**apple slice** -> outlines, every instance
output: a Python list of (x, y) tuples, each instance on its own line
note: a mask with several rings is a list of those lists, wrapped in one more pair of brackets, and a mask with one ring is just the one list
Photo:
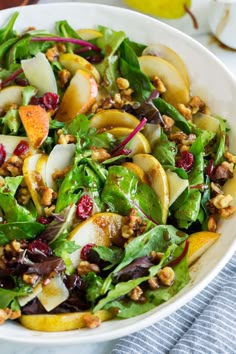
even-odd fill
[(116, 127), (125, 127), (134, 129), (140, 122), (136, 117), (126, 112), (116, 109), (110, 109), (106, 110), (100, 111), (94, 115), (90, 121), (90, 127), (93, 127), (97, 129), (110, 129)]
[(23, 86), (13, 85), (15, 86), (10, 86), (2, 89), (0, 92), (0, 108), (4, 110), (5, 109), (7, 109), (10, 105), (14, 104), (21, 105), (22, 99), (22, 93), (24, 88)]
[(52, 70), (51, 66), (44, 53), (38, 52), (35, 57), (28, 59), (21, 60), (21, 65), (25, 75), (30, 84), (38, 89), (38, 95), (42, 95), (48, 92), (57, 93), (57, 85), (53, 70)]
[(97, 84), (93, 76), (87, 72), (79, 69), (75, 74), (71, 80), (69, 85), (65, 92), (58, 110), (56, 114), (56, 119), (60, 121), (66, 122), (71, 120), (75, 118), (78, 114), (82, 113), (86, 113), (96, 100), (97, 95), (98, 91)]
[(158, 76), (163, 82), (166, 87), (166, 92), (162, 94), (163, 99), (169, 103), (175, 106), (179, 103), (187, 104), (190, 98), (189, 93), (189, 89), (188, 89), (184, 80), (178, 70), (171, 64), (167, 61), (159, 57), (149, 55), (139, 57), (139, 62), (141, 70), (151, 79), (155, 76)]
[(194, 116), (194, 122), (198, 128), (205, 130), (209, 130), (213, 132), (213, 133), (217, 133), (219, 129), (220, 122), (219, 119), (216, 118), (212, 116), (200, 113), (199, 113)]
[(180, 56), (172, 49), (167, 46), (160, 43), (155, 43), (157, 44), (152, 44), (146, 47), (142, 53), (142, 55), (149, 55), (156, 56), (168, 61), (170, 63), (177, 69), (182, 76), (188, 89), (190, 88), (190, 81), (188, 71), (184, 62)]
[[(144, 135), (138, 131), (130, 141), (129, 144), (129, 148), (131, 149), (131, 153), (128, 155), (131, 156), (141, 153), (150, 153), (151, 151), (151, 147), (148, 141)], [(128, 135), (132, 133), (133, 129), (128, 128), (124, 127), (117, 127), (106, 131), (111, 134), (116, 138), (124, 138), (128, 136)]]
[(28, 188), (31, 195), (31, 197), (35, 205), (38, 214), (42, 216), (43, 210), (40, 198), (38, 193), (37, 190), (38, 187), (43, 184), (42, 177), (37, 173), (36, 168), (38, 162), (42, 155), (43, 154), (38, 154), (30, 155), (30, 156), (24, 159), (23, 168), (23, 172), (24, 180)]
[(81, 38), (82, 40), (89, 41), (93, 39), (95, 39), (103, 36), (102, 33), (94, 29), (87, 28), (84, 28), (77, 30), (77, 32)]
[(45, 174), (46, 178), (46, 185), (51, 188), (55, 190), (57, 189), (57, 186), (53, 178), (53, 174), (57, 171), (62, 171), (66, 168), (73, 164), (73, 162), (75, 151), (75, 144), (56, 144), (50, 153), (47, 161)]
[(29, 140), (32, 147), (36, 149), (40, 147), (48, 136), (49, 128), (49, 120), (50, 118), (48, 114), (45, 109), (38, 105), (28, 105), (26, 106), (20, 106), (19, 110), (19, 114)]
[(25, 327), (31, 330), (37, 331), (48, 332), (55, 332), (68, 331), (83, 328), (87, 327), (86, 326), (85, 316), (97, 316), (102, 322), (110, 320), (114, 317), (114, 314), (106, 310), (101, 310), (95, 313), (89, 312), (75, 312), (71, 313), (51, 314), (27, 315), (22, 315), (19, 319), (20, 323)]
[(147, 154), (138, 154), (133, 157), (133, 162), (142, 168), (146, 174), (150, 182), (151, 186), (156, 193), (159, 198), (162, 208), (162, 221), (164, 225), (167, 219), (169, 206), (169, 185), (167, 176), (165, 171), (162, 166), (159, 162), (154, 156)]
[(121, 233), (121, 228), (124, 222), (124, 217), (118, 214), (112, 213), (97, 213), (88, 219), (79, 224), (75, 229), (73, 229), (68, 238), (73, 241), (77, 244), (81, 246), (81, 248), (70, 254), (70, 258), (74, 267), (77, 267), (80, 261), (80, 255), (82, 247), (88, 244), (96, 244), (96, 245), (109, 247), (113, 240), (117, 239)]
[(54, 309), (69, 297), (69, 292), (62, 279), (59, 275), (55, 277), (50, 279), (50, 281), (47, 285), (43, 286), (42, 290), (37, 296), (40, 302), (43, 306), (48, 312)]
[(100, 75), (97, 69), (88, 61), (84, 58), (78, 55), (71, 53), (64, 53), (59, 56), (59, 61), (62, 65), (64, 67), (73, 75), (75, 74), (78, 69), (81, 69), (93, 75), (93, 76), (98, 83), (100, 82)]
[(188, 179), (183, 179), (178, 176), (178, 174), (170, 170), (167, 170), (165, 171), (167, 176), (169, 187), (169, 206), (171, 206), (175, 201), (183, 192), (189, 186), (189, 182)]
[[(15, 136), (5, 135), (0, 135), (0, 143), (3, 144), (6, 152), (6, 159), (8, 159), (13, 153), (17, 145), (22, 141), (26, 141), (29, 143), (29, 139), (26, 137)], [(33, 153), (35, 150), (29, 145), (29, 151)]]
[(191, 266), (196, 260), (202, 256), (202, 254), (206, 252), (209, 247), (220, 237), (220, 234), (218, 233), (206, 231), (201, 231), (190, 235), (189, 239), (188, 237), (189, 243), (189, 247), (187, 259), (188, 261), (188, 265)]

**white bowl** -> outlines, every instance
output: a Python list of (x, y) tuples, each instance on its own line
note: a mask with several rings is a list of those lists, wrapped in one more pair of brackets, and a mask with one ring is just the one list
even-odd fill
[[(102, 5), (79, 3), (60, 3), (54, 4), (29, 6), (17, 9), (21, 13), (17, 20), (16, 29), (23, 30), (32, 25), (37, 28), (53, 30), (55, 21), (66, 19), (75, 28), (89, 28), (101, 24), (117, 30), (125, 30), (128, 36), (133, 40), (147, 44), (158, 42), (164, 43), (178, 52), (185, 62), (190, 73), (192, 93), (200, 95), (210, 107), (213, 113), (224, 116), (234, 129), (231, 140), (234, 144), (233, 150), (236, 151), (236, 129), (234, 120), (236, 109), (236, 81), (223, 64), (201, 45), (188, 36), (150, 17), (124, 9)], [(236, 215), (223, 222), (220, 228), (222, 236), (211, 248), (195, 265), (191, 273), (191, 282), (179, 294), (166, 303), (149, 312), (137, 317), (125, 320), (115, 320), (104, 323), (98, 328), (94, 330), (85, 329), (59, 333), (46, 333), (30, 331), (15, 323), (9, 322), (0, 327), (0, 339), (24, 343), (64, 344), (83, 343), (89, 343), (109, 340), (124, 336), (148, 326), (162, 319), (182, 306), (200, 292), (219, 272), (231, 257), (236, 249), (236, 233), (235, 229)], [(16, 9), (10, 9), (0, 12), (0, 25), (1, 27)]]

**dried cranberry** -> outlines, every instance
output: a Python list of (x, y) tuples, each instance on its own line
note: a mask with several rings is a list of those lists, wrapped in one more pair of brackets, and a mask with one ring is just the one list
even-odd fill
[(70, 291), (76, 288), (77, 289), (81, 290), (85, 290), (85, 282), (79, 275), (74, 274), (67, 276), (67, 277), (65, 281), (67, 287), (69, 291)]
[(91, 198), (87, 195), (83, 195), (78, 202), (76, 212), (77, 216), (82, 219), (86, 219), (92, 214), (93, 206), (93, 202)]
[(24, 86), (24, 87), (29, 85), (29, 83), (26, 79), (18, 78), (18, 76), (15, 80), (15, 82), (17, 85)]
[(209, 162), (205, 170), (205, 173), (210, 177), (208, 178), (213, 179), (215, 172), (214, 160), (212, 159), (210, 160), (209, 161)]
[(116, 151), (112, 154), (112, 157), (123, 155), (127, 155), (126, 156), (130, 154), (132, 151), (131, 149), (123, 148), (121, 149), (120, 149)]
[(177, 167), (182, 168), (186, 171), (188, 171), (192, 168), (194, 161), (194, 155), (191, 153), (187, 151), (183, 151), (182, 153), (181, 151), (181, 156), (180, 160), (177, 161)]
[(57, 94), (50, 92), (46, 92), (42, 97), (42, 102), (46, 109), (49, 110), (53, 110), (57, 109), (59, 102), (59, 96)]
[(43, 241), (37, 239), (28, 244), (28, 250), (33, 253), (42, 253), (47, 256), (51, 256), (52, 254), (52, 250), (48, 245), (48, 244)]
[(3, 144), (0, 144), (0, 166), (3, 164), (6, 158), (6, 152), (5, 148)]
[(41, 97), (33, 96), (30, 100), (30, 104), (33, 105), (39, 105), (43, 107), (44, 109), (43, 101), (42, 103), (42, 99)]
[(87, 259), (88, 261), (88, 257), (90, 252), (95, 245), (96, 244), (88, 243), (90, 244), (86, 244), (82, 249), (80, 255), (81, 259), (86, 261)]
[(38, 217), (37, 221), (40, 223), (45, 225), (50, 223), (50, 219), (43, 216), (39, 216), (41, 217)]
[(103, 59), (103, 57), (99, 54), (93, 54), (95, 55), (87, 56), (86, 58), (90, 63), (95, 64), (100, 63)]
[(18, 156), (19, 156), (26, 153), (29, 149), (29, 145), (27, 141), (25, 140), (21, 140), (18, 144), (14, 150), (14, 152), (13, 153)]

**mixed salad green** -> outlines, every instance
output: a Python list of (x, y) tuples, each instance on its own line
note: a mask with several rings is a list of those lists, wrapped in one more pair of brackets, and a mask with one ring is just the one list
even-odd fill
[[(198, 96), (190, 97), (189, 85), (176, 68), (164, 58), (157, 59), (155, 75), (149, 73), (154, 71), (152, 61), (159, 57), (144, 44), (133, 42), (124, 32), (101, 26), (96, 29), (74, 30), (66, 20), (56, 22), (54, 35), (45, 30), (31, 28), (20, 34), (13, 28), (19, 13), (15, 13), (0, 31), (0, 268), (0, 296), (1, 322), (7, 319), (19, 319), (26, 327), (43, 330), (66, 330), (64, 326), (52, 328), (40, 326), (34, 316), (85, 313), (84, 322), (71, 327), (87, 326), (93, 328), (100, 324), (101, 310), (105, 319), (134, 317), (150, 310), (172, 297), (189, 283), (189, 258), (192, 234), (198, 232), (200, 238), (216, 237), (218, 219), (231, 216), (235, 209), (231, 205), (232, 197), (224, 192), (224, 185), (233, 175), (236, 159), (229, 151), (228, 125), (223, 118), (211, 115), (209, 108)], [(176, 82), (172, 81), (172, 70), (176, 75), (179, 87), (175, 90)]]

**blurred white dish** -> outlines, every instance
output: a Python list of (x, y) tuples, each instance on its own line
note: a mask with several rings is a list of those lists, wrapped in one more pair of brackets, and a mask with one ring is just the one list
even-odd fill
[[(158, 42), (164, 43), (178, 52), (185, 62), (189, 71), (191, 80), (191, 89), (193, 94), (199, 94), (211, 108), (212, 112), (226, 118), (234, 130), (231, 135), (231, 140), (234, 144), (232, 150), (236, 151), (236, 129), (233, 125), (236, 108), (236, 81), (222, 63), (202, 46), (191, 38), (176, 30), (150, 17), (131, 11), (119, 8), (100, 5), (73, 3), (38, 5), (17, 9), (20, 13), (17, 23), (17, 29), (24, 30), (31, 25), (37, 28), (53, 30), (56, 21), (66, 19), (74, 28), (93, 27), (99, 24), (105, 25), (117, 30), (124, 30), (132, 40), (148, 44)], [(48, 345), (98, 342), (121, 337), (150, 325), (169, 315), (187, 302), (203, 289), (218, 273), (230, 258), (236, 249), (235, 230), (236, 215), (230, 219), (222, 223), (220, 230), (222, 236), (216, 244), (195, 264), (191, 274), (191, 281), (188, 286), (170, 301), (141, 316), (126, 320), (117, 320), (104, 323), (98, 329), (92, 330), (86, 329), (59, 333), (46, 333), (30, 331), (25, 329), (19, 325), (10, 322), (0, 327), (0, 338), (11, 341), (26, 343), (44, 343)], [(0, 25), (1, 27), (16, 9), (11, 9), (0, 12)]]

